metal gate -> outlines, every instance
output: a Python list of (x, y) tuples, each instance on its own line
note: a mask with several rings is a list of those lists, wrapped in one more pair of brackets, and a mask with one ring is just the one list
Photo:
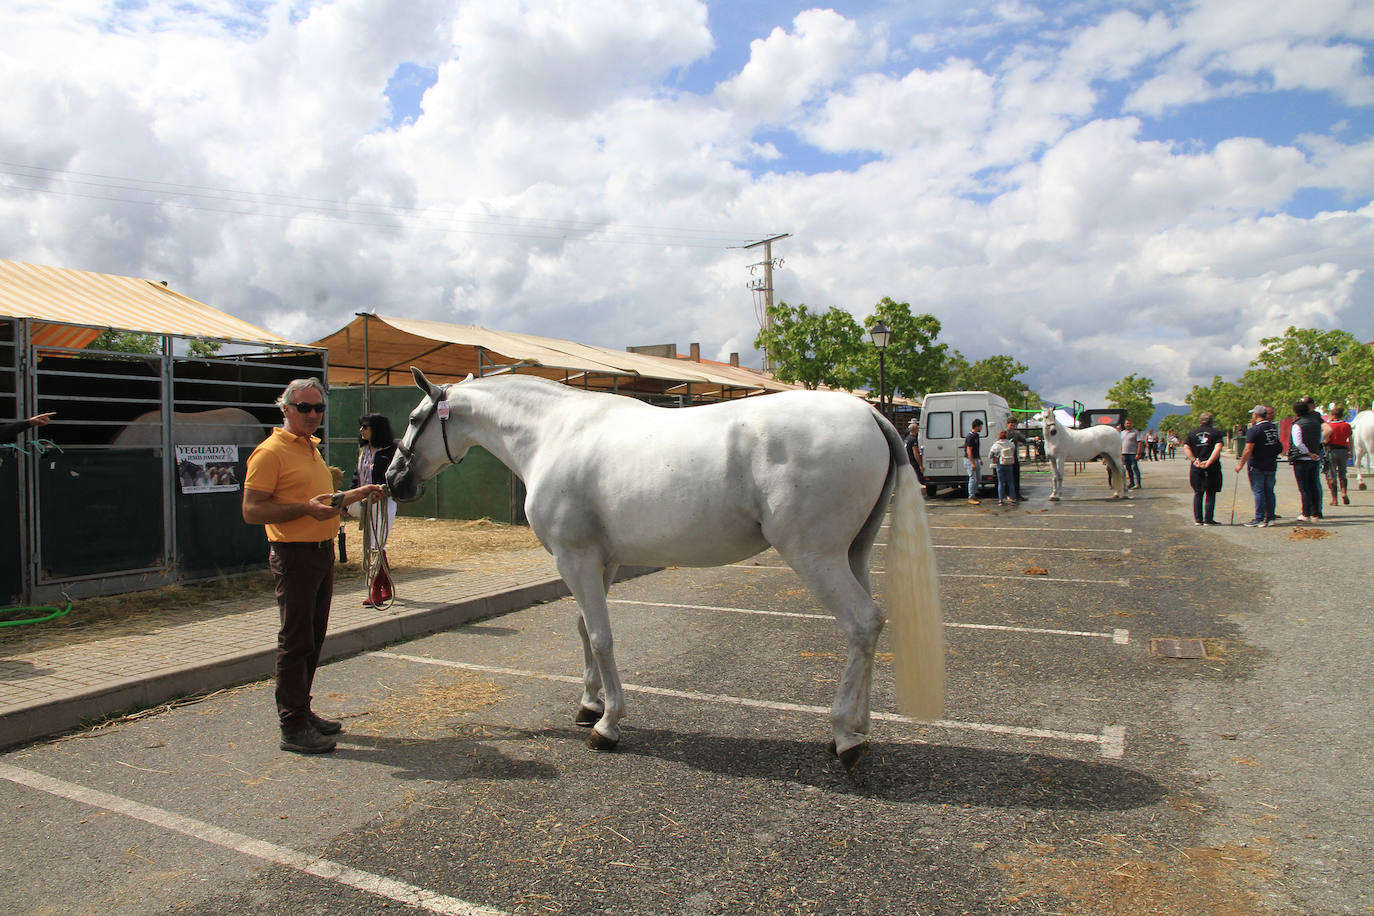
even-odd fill
[[(15, 536), (0, 536), (0, 559), (17, 556), (17, 573), (2, 582), (7, 595), (31, 601), (114, 593), (207, 578), (264, 565), (266, 554), (262, 529), (241, 522), (241, 483), (250, 450), (282, 417), (273, 400), (293, 377), (327, 377), (326, 352), (313, 348), (243, 352), (207, 357), (186, 355), (187, 340), (173, 335), (157, 335), (158, 353), (134, 353), (33, 344), (27, 319), (7, 322), (11, 339), (0, 343), (0, 360), (9, 359), (12, 367), (0, 366), (0, 402), (16, 417), (54, 410), (56, 417), (41, 432), (55, 447), (8, 454), (0, 469), (0, 513), (11, 498), (15, 501)], [(190, 484), (193, 462), (178, 459), (179, 445), (182, 456), (213, 446), (215, 485)]]

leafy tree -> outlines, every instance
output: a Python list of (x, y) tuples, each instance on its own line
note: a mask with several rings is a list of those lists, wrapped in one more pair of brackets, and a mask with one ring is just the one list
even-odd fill
[(1024, 406), (1021, 402), (1027, 399), (1025, 393), (1029, 388), (1019, 376), (1028, 371), (1028, 367), (1005, 355), (994, 355), (978, 361), (968, 367), (965, 378), (965, 387), (970, 390), (987, 390), (1002, 396), (1011, 406)]
[(1220, 376), (1214, 376), (1211, 387), (1195, 386), (1185, 400), (1192, 410), (1185, 433), (1198, 425), (1200, 415), (1205, 412), (1213, 412), (1215, 425), (1222, 429), (1244, 428), (1247, 422), (1249, 409), (1262, 400), (1252, 388), (1223, 380)]
[(107, 330), (99, 333), (89, 345), (90, 349), (153, 355), (162, 353), (162, 340), (159, 335)]
[[(891, 332), (890, 342), (883, 355), (887, 393), (916, 398), (932, 391), (944, 390), (949, 382), (945, 367), (949, 345), (936, 342), (942, 327), (938, 319), (929, 314), (912, 315), (910, 304), (885, 297), (877, 303), (873, 314), (864, 319), (865, 331), (881, 321)], [(878, 353), (871, 343), (864, 342), (859, 352), (859, 367), (864, 381), (874, 392), (878, 390), (880, 378)]]
[(222, 342), (208, 340), (200, 338), (195, 338), (188, 341), (187, 356), (198, 358), (212, 357), (218, 354), (222, 346)]
[(1125, 410), (1127, 415), (1138, 429), (1146, 429), (1154, 410), (1152, 395), (1154, 380), (1131, 373), (1119, 381), (1107, 391), (1107, 402), (1114, 407)]
[(1324, 404), (1333, 401), (1356, 410), (1367, 410), (1374, 406), (1374, 347), (1356, 342), (1353, 346), (1343, 349), (1336, 357), (1336, 365), (1330, 369), (1330, 387), (1323, 392)]
[(1187, 433), (1198, 426), (1192, 416), (1171, 413), (1164, 416), (1160, 421), (1157, 428), (1162, 433), (1171, 431), (1177, 435), (1180, 440), (1186, 437)]
[[(153, 355), (160, 355), (162, 351), (162, 337), (156, 334), (107, 330), (99, 333), (89, 346), (95, 350)], [(193, 338), (188, 340), (187, 351), (188, 356), (201, 358), (213, 356), (221, 350), (222, 342)]]
[[(1289, 405), (1299, 398), (1310, 395), (1320, 403), (1329, 402), (1337, 394), (1330, 357), (1361, 345), (1350, 333), (1338, 330), (1326, 331), (1290, 327), (1281, 336), (1261, 339), (1263, 349), (1251, 364), (1251, 368), (1242, 378), (1242, 385), (1279, 407)], [(1359, 360), (1354, 358), (1351, 365), (1353, 370)]]
[(853, 316), (835, 306), (823, 313), (813, 313), (803, 304), (792, 306), (785, 302), (779, 302), (770, 307), (771, 326), (761, 329), (754, 342), (756, 348), (764, 349), (773, 363), (775, 376), (783, 381), (800, 383), (813, 390), (821, 385), (847, 389), (857, 388), (864, 377), (858, 368), (863, 342), (863, 333)]

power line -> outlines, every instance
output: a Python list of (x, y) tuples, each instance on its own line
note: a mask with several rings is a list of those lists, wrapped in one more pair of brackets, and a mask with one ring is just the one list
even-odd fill
[(156, 207), (275, 219), (302, 219), (394, 230), (409, 228), (444, 233), (553, 241), (681, 247), (718, 250), (745, 241), (748, 237), (719, 230), (528, 217), (507, 217), (496, 214), (468, 215), (429, 208), (348, 202), (228, 188), (177, 183), (40, 167), (0, 161), (0, 173), (29, 184), (4, 183), (4, 190)]

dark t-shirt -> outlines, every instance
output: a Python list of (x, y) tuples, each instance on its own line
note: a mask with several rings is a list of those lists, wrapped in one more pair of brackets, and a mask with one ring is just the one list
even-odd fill
[(964, 440), (965, 456), (967, 458), (969, 454), (969, 448), (972, 447), (972, 455), (975, 460), (981, 458), (981, 439), (980, 434), (976, 431), (971, 431)]
[(1224, 440), (1224, 435), (1221, 430), (1213, 426), (1197, 427), (1186, 436), (1185, 444), (1191, 448), (1194, 457), (1198, 460), (1205, 461), (1210, 457), (1216, 445)]
[(919, 452), (918, 438), (918, 434), (908, 434), (904, 440), (904, 444), (909, 460), (913, 467), (917, 467), (917, 456)]
[(1245, 442), (1253, 446), (1250, 461), (1256, 470), (1274, 473), (1277, 469), (1277, 459), (1282, 449), (1279, 428), (1272, 422), (1265, 420), (1251, 426), (1247, 432)]

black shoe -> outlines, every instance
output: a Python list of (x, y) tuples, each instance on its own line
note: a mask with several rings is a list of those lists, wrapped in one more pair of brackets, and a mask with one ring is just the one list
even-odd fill
[(1264, 523), (1262, 519), (1256, 518), (1245, 522), (1242, 524), (1246, 527), (1260, 527)]
[(310, 724), (314, 729), (322, 735), (327, 736), (339, 734), (343, 729), (343, 725), (341, 721), (322, 718), (312, 711), (308, 713)]
[(1203, 523), (1208, 526), (1220, 526), (1220, 523), (1214, 520), (1207, 520)]
[(289, 733), (283, 732), (280, 744), (281, 750), (303, 754), (318, 754), (331, 752), (335, 749), (336, 743), (334, 739), (323, 735), (313, 727), (308, 727), (299, 731)]

